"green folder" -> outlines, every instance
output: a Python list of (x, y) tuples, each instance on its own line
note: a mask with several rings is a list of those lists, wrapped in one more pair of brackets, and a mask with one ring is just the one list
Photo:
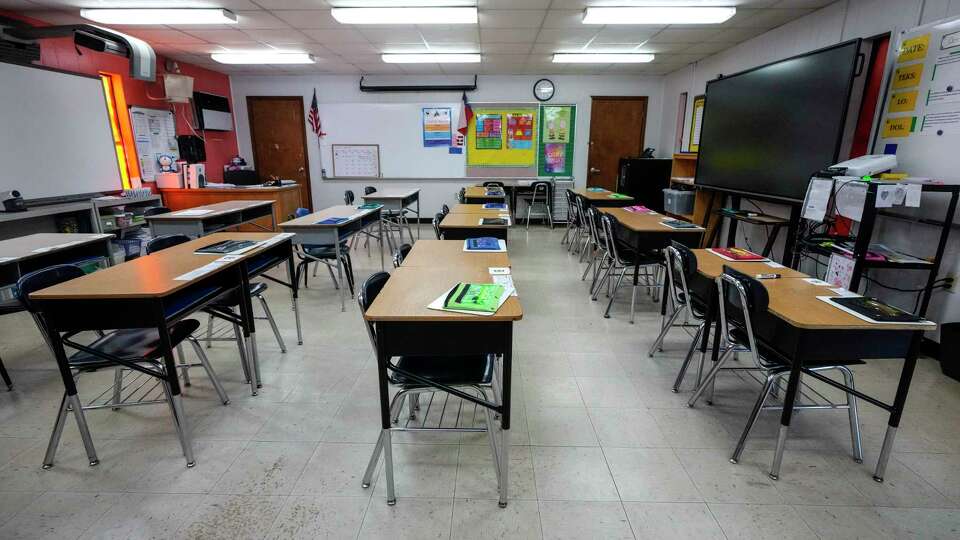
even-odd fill
[(472, 311), (494, 313), (499, 309), (500, 299), (505, 290), (502, 285), (485, 283), (481, 284), (473, 283), (459, 283), (447, 296), (444, 302), (444, 308), (456, 310)]
[(608, 198), (619, 199), (627, 199), (631, 198), (630, 196), (618, 193), (611, 193)]
[(364, 203), (366, 204), (359, 205), (357, 208), (362, 210), (371, 209), (376, 209), (381, 207), (384, 205), (377, 203)]

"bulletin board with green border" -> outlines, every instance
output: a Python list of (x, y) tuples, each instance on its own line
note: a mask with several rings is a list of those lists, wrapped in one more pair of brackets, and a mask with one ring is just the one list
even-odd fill
[[(538, 108), (534, 106), (518, 107), (498, 107), (478, 106), (473, 109), (474, 116), (469, 122), (467, 132), (467, 167), (535, 167), (539, 148), (537, 136), (539, 120)], [(529, 148), (511, 148), (508, 133), (508, 118), (509, 114), (532, 115), (532, 137)], [(497, 144), (489, 139), (485, 140), (477, 134), (477, 121), (487, 115), (500, 115), (500, 140), (498, 148), (490, 147)], [(478, 138), (480, 142), (481, 148), (478, 148)]]
[(576, 105), (564, 105), (542, 104), (540, 114), (538, 145), (538, 176), (557, 177), (573, 176), (573, 164), (576, 117)]

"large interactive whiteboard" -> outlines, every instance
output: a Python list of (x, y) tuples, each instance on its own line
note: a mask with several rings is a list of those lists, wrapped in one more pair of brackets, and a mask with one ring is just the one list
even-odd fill
[(121, 190), (122, 186), (102, 82), (99, 78), (66, 73), (42, 68), (0, 62), (0, 187), (0, 192), (16, 188), (26, 200), (33, 199)]

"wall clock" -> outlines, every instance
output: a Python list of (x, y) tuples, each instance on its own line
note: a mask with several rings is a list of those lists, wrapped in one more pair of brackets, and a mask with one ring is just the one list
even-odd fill
[(550, 79), (540, 79), (534, 84), (533, 91), (535, 98), (539, 101), (544, 102), (549, 100), (555, 95), (555, 85)]

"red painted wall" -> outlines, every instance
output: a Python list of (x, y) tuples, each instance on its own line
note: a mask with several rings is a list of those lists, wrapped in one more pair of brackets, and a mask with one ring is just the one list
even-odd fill
[[(151, 83), (129, 78), (129, 61), (123, 57), (81, 49), (79, 55), (71, 38), (41, 40), (41, 58), (39, 65), (94, 76), (103, 71), (122, 75), (124, 93), (128, 106), (138, 106), (156, 108), (169, 108), (168, 102), (150, 98), (163, 98), (164, 92), (161, 75), (164, 71), (165, 59), (158, 55), (157, 82)], [(229, 159), (238, 154), (238, 148), (235, 131), (226, 132), (208, 131), (201, 134), (205, 138), (207, 173), (209, 181), (222, 181), (223, 166)], [(225, 96), (231, 101), (231, 110), (233, 110), (229, 77), (221, 73), (190, 64), (178, 61), (182, 74), (194, 77), (194, 90)], [(175, 109), (177, 134), (192, 134), (188, 121), (193, 124), (193, 115), (189, 104), (176, 104)], [(48, 26), (44, 22), (1, 10), (0, 15), (16, 18), (37, 26)], [(118, 191), (122, 187), (118, 178)]]

